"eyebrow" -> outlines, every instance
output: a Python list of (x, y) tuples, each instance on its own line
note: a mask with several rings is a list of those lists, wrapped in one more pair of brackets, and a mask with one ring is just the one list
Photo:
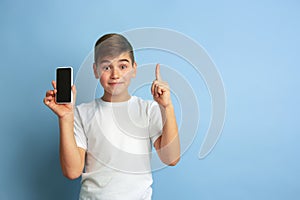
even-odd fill
[(111, 61), (107, 60), (102, 60), (101, 59), (100, 64), (105, 63), (111, 63)]
[[(102, 60), (101, 59), (100, 64), (107, 63), (111, 63), (111, 61), (109, 60), (104, 59), (106, 60)], [(120, 62), (126, 62), (130, 63), (131, 62), (127, 59), (121, 59), (117, 61)]]
[(129, 60), (127, 59), (121, 59), (117, 62), (128, 62), (129, 64)]

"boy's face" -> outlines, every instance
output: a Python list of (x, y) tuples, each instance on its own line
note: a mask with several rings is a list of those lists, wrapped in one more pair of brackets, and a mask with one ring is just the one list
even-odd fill
[(132, 78), (136, 76), (136, 63), (132, 63), (129, 53), (125, 52), (116, 57), (105, 57), (98, 59), (97, 63), (94, 64), (94, 73), (96, 78), (100, 78), (100, 82), (105, 91), (105, 95), (115, 96), (115, 97), (124, 95), (128, 94), (128, 87)]

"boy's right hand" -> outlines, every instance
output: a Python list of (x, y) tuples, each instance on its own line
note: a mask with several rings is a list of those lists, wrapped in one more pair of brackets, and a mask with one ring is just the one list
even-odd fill
[(72, 86), (73, 98), (73, 102), (69, 104), (57, 104), (55, 98), (56, 92), (57, 94), (56, 86), (56, 82), (54, 81), (52, 81), (53, 90), (48, 90), (44, 99), (44, 104), (50, 108), (59, 118), (74, 117), (74, 114), (73, 110), (75, 105), (76, 97), (76, 89), (75, 85)]

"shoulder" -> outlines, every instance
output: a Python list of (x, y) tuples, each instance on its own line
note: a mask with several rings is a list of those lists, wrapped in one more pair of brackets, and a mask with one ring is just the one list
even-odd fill
[(149, 115), (149, 112), (153, 112), (153, 110), (155, 110), (159, 109), (159, 105), (156, 101), (152, 100), (145, 100), (140, 97), (134, 96), (132, 96), (131, 102), (135, 105), (139, 107), (140, 109), (145, 110)]
[(95, 108), (96, 104), (97, 104), (97, 100), (96, 99), (92, 101), (87, 103), (82, 103), (76, 106), (76, 109), (82, 111), (91, 109)]
[(94, 100), (88, 103), (83, 103), (76, 106), (75, 111), (75, 117), (76, 115), (76, 114), (80, 116), (81, 119), (84, 119), (94, 116), (94, 114), (97, 109), (98, 103), (97, 105), (97, 100)]

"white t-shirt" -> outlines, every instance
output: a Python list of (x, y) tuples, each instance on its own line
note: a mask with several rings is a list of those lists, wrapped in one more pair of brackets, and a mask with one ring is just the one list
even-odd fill
[(159, 106), (155, 101), (146, 101), (132, 95), (129, 101), (116, 103), (106, 102), (100, 99), (97, 99), (89, 103), (82, 104), (76, 107), (75, 116), (74, 130), (77, 146), (86, 150), (85, 172), (82, 175), (80, 199), (84, 200), (88, 199), (123, 200), (132, 200), (151, 199), (152, 191), (151, 185), (153, 181), (152, 178), (150, 161), (151, 159), (152, 146), (157, 138), (161, 135), (163, 125), (161, 113)]

